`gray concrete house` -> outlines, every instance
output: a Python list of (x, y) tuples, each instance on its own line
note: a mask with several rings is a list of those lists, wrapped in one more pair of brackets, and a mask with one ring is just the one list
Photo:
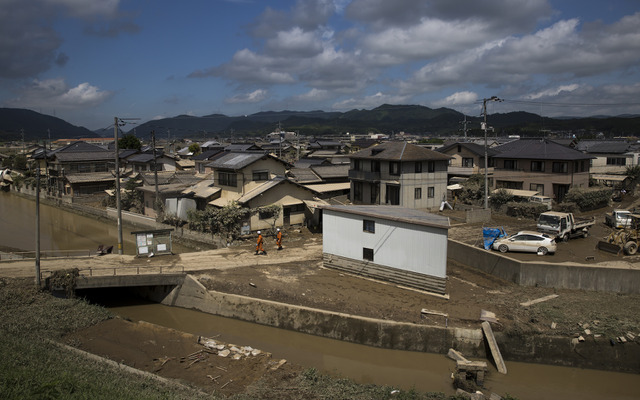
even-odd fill
[(409, 208), (424, 209), (431, 209), (438, 208), (446, 195), (447, 175), (447, 167), (450, 156), (415, 145), (404, 142), (389, 142), (365, 149), (350, 155), (350, 164), (349, 177), (351, 184), (350, 199), (355, 204), (365, 204), (396, 205)]

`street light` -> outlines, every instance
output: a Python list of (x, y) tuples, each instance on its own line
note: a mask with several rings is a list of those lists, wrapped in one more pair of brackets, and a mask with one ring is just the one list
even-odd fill
[(483, 99), (483, 111), (484, 121), (481, 125), (484, 132), (484, 176), (485, 191), (484, 198), (484, 209), (488, 209), (488, 161), (487, 138), (487, 101), (492, 101), (500, 102), (504, 101), (496, 96), (492, 96), (491, 98), (487, 99), (488, 98)]

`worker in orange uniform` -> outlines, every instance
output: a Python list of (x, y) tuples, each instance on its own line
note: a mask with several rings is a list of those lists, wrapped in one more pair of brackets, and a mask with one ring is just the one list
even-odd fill
[(282, 250), (282, 233), (278, 227), (276, 237), (276, 243), (278, 247), (277, 250)]
[(261, 252), (265, 255), (267, 254), (263, 246), (264, 241), (260, 231), (256, 232), (258, 233), (257, 243), (255, 255), (257, 255)]

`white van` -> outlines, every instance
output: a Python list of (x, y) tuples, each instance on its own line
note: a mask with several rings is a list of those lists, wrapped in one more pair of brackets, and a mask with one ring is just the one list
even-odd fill
[(546, 205), (548, 210), (552, 210), (552, 200), (550, 197), (539, 195), (534, 195), (529, 198), (529, 202), (544, 204)]

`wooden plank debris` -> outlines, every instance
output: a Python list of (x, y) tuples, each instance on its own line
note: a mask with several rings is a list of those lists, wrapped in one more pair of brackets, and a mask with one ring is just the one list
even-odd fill
[(424, 307), (421, 311), (421, 314), (435, 315), (442, 316), (446, 318), (448, 318), (448, 314), (446, 313), (441, 312), (432, 310), (424, 309)]
[(486, 338), (497, 368), (499, 373), (507, 374), (507, 369), (499, 349), (494, 335), (491, 326), (489, 322), (484, 321), (481, 325)]
[(481, 311), (480, 320), (495, 323), (499, 322), (498, 321), (498, 320), (495, 313), (482, 309)]
[(559, 297), (559, 295), (554, 294), (552, 295), (551, 295), (536, 299), (527, 302), (521, 303), (519, 304), (524, 307), (528, 307), (534, 304), (535, 304), (553, 299)]

